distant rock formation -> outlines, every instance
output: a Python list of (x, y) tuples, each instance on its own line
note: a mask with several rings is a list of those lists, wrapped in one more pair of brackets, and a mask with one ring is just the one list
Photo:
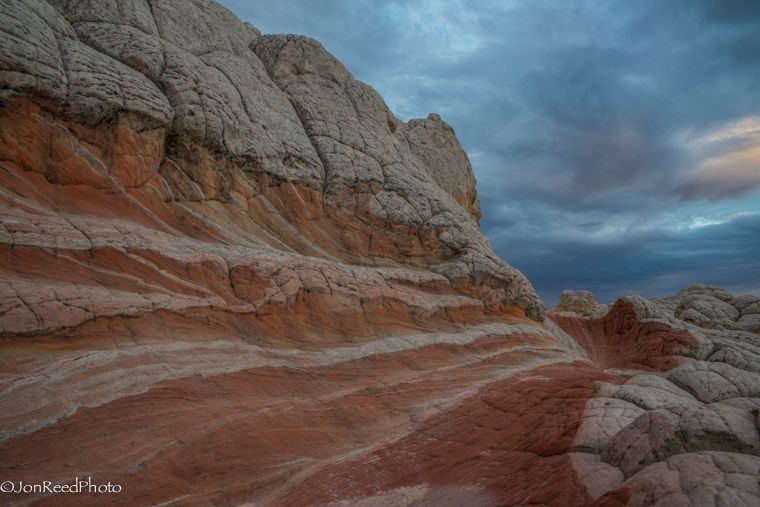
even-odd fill
[(583, 290), (577, 291), (566, 290), (561, 293), (560, 298), (554, 310), (558, 312), (571, 312), (580, 315), (584, 315), (599, 303), (590, 291)]
[(669, 298), (668, 302), (677, 301), (678, 305), (674, 311), (674, 315), (680, 319), (698, 326), (715, 329), (734, 330), (742, 330), (760, 333), (760, 296), (750, 295), (735, 297), (720, 288), (701, 285), (695, 285), (682, 290), (673, 298)]
[[(3, 480), (66, 483), (84, 475), (123, 486), (108, 502), (115, 505), (195, 504), (318, 505), (609, 505), (694, 502), (710, 494), (713, 502), (756, 504), (758, 365), (758, 300), (703, 287), (658, 300), (625, 297), (610, 308), (584, 300), (565, 306), (577, 314), (546, 312), (526, 277), (495, 255), (478, 225), (480, 214), (472, 168), (451, 127), (435, 115), (407, 122), (395, 118), (375, 90), (355, 78), (317, 42), (297, 35), (264, 35), (211, 0), (17, 0), (0, 2), (0, 476)], [(84, 495), (2, 494), (4, 505), (80, 505), (101, 500)]]

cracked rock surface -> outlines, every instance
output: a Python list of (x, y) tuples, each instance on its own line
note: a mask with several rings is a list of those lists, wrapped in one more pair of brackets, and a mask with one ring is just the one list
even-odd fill
[(570, 312), (582, 315), (589, 313), (598, 303), (595, 297), (590, 291), (582, 290), (576, 291), (566, 290), (561, 293), (560, 298), (554, 310), (558, 312)]
[[(760, 377), (757, 366), (760, 343), (758, 335), (734, 325), (744, 311), (757, 299), (753, 296), (734, 296), (719, 288), (698, 285), (685, 288), (675, 295), (649, 300), (628, 297), (619, 300), (604, 318), (556, 317), (557, 323), (582, 343), (597, 343), (602, 334), (606, 340), (620, 341), (619, 329), (612, 325), (621, 318), (632, 318), (649, 326), (640, 328), (636, 336), (625, 336), (641, 345), (655, 336), (662, 345), (670, 342), (669, 353), (674, 361), (641, 361), (638, 351), (624, 347), (596, 347), (590, 356), (600, 362), (626, 369), (627, 378), (622, 382), (600, 382), (594, 398), (587, 403), (574, 444), (576, 451), (588, 456), (580, 466), (589, 461), (606, 465), (607, 474), (621, 479), (602, 490), (597, 487), (597, 502), (602, 505), (757, 505), (760, 500)], [(623, 317), (626, 306), (630, 313)]]
[[(134, 197), (125, 189), (140, 188), (146, 194), (139, 204), (157, 218), (155, 226), (176, 227), (176, 220), (188, 221), (186, 203), (195, 208), (232, 207), (251, 222), (246, 234), (280, 250), (284, 246), (261, 234), (259, 212), (285, 224), (266, 224), (296, 253), (331, 258), (357, 265), (404, 265), (433, 270), (446, 276), (453, 287), (487, 302), (488, 306), (511, 305), (521, 309), (528, 317), (541, 322), (545, 310), (524, 276), (494, 255), (478, 227), (479, 210), (471, 166), (452, 129), (435, 115), (406, 124), (394, 117), (374, 89), (358, 81), (316, 41), (298, 36), (261, 36), (255, 28), (236, 19), (230, 12), (210, 0), (151, 0), (111, 1), (22, 0), (2, 3), (3, 26), (0, 35), (4, 50), (0, 80), (6, 112), (2, 147), (20, 171), (42, 173), (48, 182), (87, 185)], [(236, 242), (239, 237), (203, 209), (194, 209), (193, 217), (205, 222), (194, 235)], [(66, 148), (53, 150), (50, 162), (65, 161), (66, 169), (45, 161), (23, 160), (19, 152), (39, 152), (51, 145), (51, 135)], [(40, 107), (39, 117), (31, 121), (28, 102)]]
[[(760, 299), (699, 285), (653, 301), (629, 295), (608, 306), (584, 291), (563, 296), (561, 307), (547, 314), (526, 277), (495, 255), (478, 225), (480, 214), (472, 168), (451, 127), (436, 114), (403, 123), (371, 87), (358, 81), (314, 39), (291, 35), (264, 35), (211, 0), (0, 0), (0, 476), (3, 480), (66, 483), (84, 475), (123, 486), (111, 505), (758, 505), (760, 346)], [(103, 500), (92, 495), (0, 496), (2, 505), (80, 505)]]

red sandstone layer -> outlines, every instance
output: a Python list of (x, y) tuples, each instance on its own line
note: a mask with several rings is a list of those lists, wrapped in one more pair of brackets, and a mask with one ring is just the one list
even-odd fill
[(0, 503), (12, 505), (629, 505), (697, 503), (752, 505), (752, 470), (759, 468), (760, 346), (750, 335), (758, 302), (701, 287), (670, 302), (623, 299), (598, 320), (552, 313), (559, 326), (544, 320), (544, 309), (526, 278), (495, 255), (478, 227), (479, 208), (471, 166), (452, 129), (436, 115), (405, 123), (394, 117), (374, 90), (359, 82), (316, 41), (296, 36), (265, 36), (210, 0), (83, 2), (22, 0), (0, 3), (0, 42), (6, 49), (0, 79), (0, 481), (71, 483), (76, 476), (121, 485), (121, 493), (109, 495), (2, 494)]

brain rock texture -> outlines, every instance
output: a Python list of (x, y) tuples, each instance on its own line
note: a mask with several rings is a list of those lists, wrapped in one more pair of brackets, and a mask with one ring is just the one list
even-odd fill
[(547, 312), (526, 277), (493, 253), (478, 224), (481, 214), (472, 167), (451, 126), (435, 114), (405, 122), (397, 119), (372, 87), (357, 80), (315, 40), (295, 35), (264, 35), (211, 0), (0, 0), (0, 479), (68, 484), (78, 476), (122, 485), (119, 495), (0, 494), (2, 505), (487, 505), (759, 505), (760, 299), (699, 285), (653, 301), (629, 295), (610, 305), (598, 304), (590, 293), (568, 293), (556, 311)]

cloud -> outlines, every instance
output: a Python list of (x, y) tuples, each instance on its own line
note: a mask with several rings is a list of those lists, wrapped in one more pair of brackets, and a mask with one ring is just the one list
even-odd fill
[(748, 144), (738, 149), (716, 154), (699, 162), (696, 166), (687, 172), (681, 188), (681, 194), (686, 198), (704, 197), (715, 199), (719, 199), (736, 195), (744, 195), (754, 192), (760, 185), (760, 140)]
[(760, 213), (739, 215), (725, 222), (675, 230), (650, 230), (601, 240), (593, 237), (548, 237), (502, 234), (493, 239), (496, 250), (507, 250), (511, 252), (510, 262), (527, 275), (548, 305), (555, 304), (560, 292), (565, 289), (589, 289), (602, 301), (610, 302), (625, 294), (638, 294), (650, 297), (671, 293), (687, 285), (701, 283), (723, 286), (736, 293), (758, 293), (760, 284)]
[(687, 200), (702, 197), (709, 199), (719, 199), (750, 194), (760, 187), (760, 116), (750, 116), (729, 123), (686, 142), (686, 149), (692, 151), (696, 160), (695, 164), (680, 175), (680, 181), (676, 192)]

